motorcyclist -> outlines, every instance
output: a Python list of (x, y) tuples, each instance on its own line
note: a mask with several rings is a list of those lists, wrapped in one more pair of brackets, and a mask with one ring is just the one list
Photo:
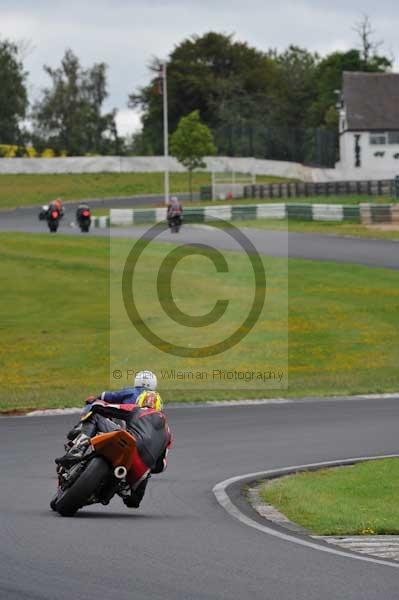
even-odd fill
[[(136, 373), (134, 381), (134, 388), (129, 387), (116, 391), (103, 391), (101, 395), (96, 397), (107, 402), (125, 404), (134, 404), (141, 393), (146, 390), (156, 391), (157, 387), (157, 377), (151, 370), (143, 370)], [(87, 400), (92, 401), (97, 398), (91, 397)]]
[[(86, 399), (86, 407), (83, 408), (81, 416), (88, 413), (91, 408), (91, 404), (97, 400), (101, 400), (107, 403), (123, 404), (135, 404), (138, 398), (142, 392), (147, 390), (156, 391), (157, 387), (157, 377), (151, 370), (143, 370), (136, 373), (134, 381), (134, 387), (130, 387), (124, 388), (118, 391), (104, 391), (99, 395), (96, 396), (92, 395)], [(75, 439), (82, 429), (82, 420), (67, 433), (67, 438), (71, 441)], [(65, 449), (71, 448), (72, 444), (67, 444)]]
[(155, 391), (146, 390), (140, 394), (136, 404), (109, 404), (103, 400), (97, 400), (92, 403), (90, 412), (83, 417), (82, 432), (75, 441), (74, 447), (61, 458), (56, 459), (56, 463), (62, 468), (79, 461), (92, 450), (89, 439), (100, 432), (105, 433), (120, 430), (121, 426), (110, 420), (114, 418), (125, 421), (127, 431), (135, 438), (137, 451), (134, 455), (132, 465), (128, 472), (125, 482), (119, 484), (117, 492), (122, 498), (125, 505), (137, 509), (143, 497), (150, 476), (154, 473), (160, 473), (165, 469), (168, 450), (171, 446), (172, 436), (165, 415), (162, 411), (162, 403), (160, 395)]
[(87, 212), (91, 213), (90, 208), (87, 204), (83, 203), (82, 203), (78, 205), (76, 212), (76, 220), (79, 222), (82, 217), (82, 213), (85, 211), (89, 211)]
[(51, 201), (48, 207), (47, 211), (47, 215), (49, 215), (52, 210), (56, 210), (59, 214), (61, 219), (64, 215), (64, 212), (63, 203), (61, 198), (56, 198), (55, 200)]
[(172, 196), (169, 200), (168, 204), (167, 205), (167, 219), (169, 224), (169, 226), (173, 218), (178, 217), (182, 218), (183, 208), (179, 200), (176, 196)]

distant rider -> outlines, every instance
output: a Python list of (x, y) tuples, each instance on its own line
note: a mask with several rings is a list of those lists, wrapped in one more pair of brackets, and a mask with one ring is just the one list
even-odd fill
[(183, 208), (182, 205), (179, 200), (176, 196), (174, 196), (169, 199), (169, 201), (167, 205), (167, 218), (168, 222), (175, 217), (178, 216), (182, 217), (183, 212)]
[(49, 204), (43, 205), (42, 206), (39, 213), (39, 220), (46, 220), (50, 214), (51, 210), (56, 210), (59, 214), (61, 219), (64, 215), (64, 211), (63, 204), (61, 198), (58, 198), (54, 200)]
[(61, 198), (57, 198), (51, 202), (48, 207), (47, 214), (48, 216), (52, 210), (56, 210), (59, 214), (61, 219), (64, 215), (64, 213), (63, 202)]
[(83, 215), (81, 214), (86, 211), (90, 214), (91, 214), (90, 208), (89, 205), (85, 204), (86, 203), (82, 203), (78, 205), (76, 212), (76, 220), (79, 222)]

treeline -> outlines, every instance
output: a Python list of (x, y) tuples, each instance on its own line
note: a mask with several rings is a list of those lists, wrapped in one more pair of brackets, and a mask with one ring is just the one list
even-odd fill
[[(337, 91), (341, 89), (343, 71), (385, 71), (391, 68), (392, 61), (377, 52), (370, 39), (371, 30), (367, 19), (359, 31), (361, 42), (360, 48), (342, 52), (334, 52), (324, 57), (293, 45), (282, 53), (272, 50), (264, 53), (244, 42), (234, 41), (233, 36), (212, 32), (186, 39), (174, 48), (168, 59), (167, 69), (168, 79), (169, 129), (172, 134), (182, 117), (198, 109), (202, 121), (211, 129), (219, 155), (246, 156), (330, 165), (336, 161), (338, 118), (336, 107)], [(99, 154), (151, 155), (163, 153), (163, 134), (162, 97), (159, 83), (160, 61), (156, 57), (150, 66), (152, 75), (149, 84), (132, 92), (128, 98), (128, 106), (142, 110), (142, 130), (125, 140), (118, 135), (115, 120), (116, 110), (104, 114), (103, 105), (107, 95), (107, 66), (100, 62), (85, 70), (72, 50), (67, 50), (58, 68), (44, 67), (50, 81), (49, 85), (35, 102), (28, 104), (27, 78), (17, 45), (6, 40), (0, 43), (0, 143), (17, 145), (21, 153), (27, 144), (32, 144), (39, 152), (41, 148), (52, 148), (56, 153), (72, 155)], [(29, 131), (23, 124), (27, 118), (30, 123)]]

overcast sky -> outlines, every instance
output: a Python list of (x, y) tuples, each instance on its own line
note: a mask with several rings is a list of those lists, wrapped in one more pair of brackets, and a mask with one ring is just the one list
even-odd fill
[(352, 27), (366, 14), (370, 17), (377, 41), (383, 40), (382, 52), (395, 57), (395, 70), (399, 71), (399, 0), (283, 0), (68, 0), (63, 2), (55, 0), (0, 0), (0, 36), (17, 41), (23, 39), (32, 42), (24, 63), (29, 75), (30, 98), (36, 98), (49, 81), (43, 70), (43, 64), (58, 66), (66, 48), (70, 47), (76, 53), (84, 67), (90, 67), (95, 62), (105, 62), (109, 65), (108, 76), (109, 97), (106, 108), (118, 108), (118, 132), (125, 134), (139, 127), (139, 115), (127, 109), (127, 95), (140, 86), (148, 83), (150, 76), (148, 65), (152, 57), (167, 58), (175, 46), (191, 35), (214, 31), (234, 35), (234, 40), (246, 42), (260, 50), (275, 48), (282, 50), (292, 43), (324, 55), (335, 50), (345, 50), (358, 45), (358, 38)]

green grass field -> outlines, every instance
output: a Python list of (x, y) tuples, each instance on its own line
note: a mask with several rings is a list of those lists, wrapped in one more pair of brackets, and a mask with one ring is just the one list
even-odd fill
[[(108, 173), (86, 174), (20, 174), (14, 175), (0, 174), (0, 209), (12, 208), (37, 204), (44, 204), (57, 197), (61, 197), (65, 200), (79, 200), (91, 198), (103, 198), (153, 194), (162, 194), (164, 189), (164, 175), (161, 171), (151, 173)], [(187, 173), (170, 173), (170, 187), (171, 193), (188, 192), (189, 188)], [(193, 172), (193, 191), (199, 191), (200, 186), (211, 184), (211, 173), (203, 172)], [(259, 177), (260, 182), (273, 182), (288, 181), (287, 179), (271, 176)]]
[[(164, 174), (159, 172), (151, 173), (108, 173), (86, 174), (11, 174), (0, 174), (0, 210), (32, 205), (43, 204), (57, 197), (62, 197), (65, 201), (128, 196), (154, 194), (163, 194), (164, 187)], [(374, 196), (350, 195), (346, 196), (323, 196), (277, 199), (246, 199), (233, 202), (253, 204), (258, 203), (274, 203), (278, 202), (356, 204), (361, 202), (380, 203), (389, 203), (394, 201), (390, 198), (385, 196), (378, 197)], [(189, 189), (187, 173), (170, 173), (170, 187), (171, 193), (187, 193)], [(211, 185), (211, 174), (206, 172), (193, 172), (193, 191), (198, 193), (201, 186)], [(270, 176), (257, 176), (257, 183), (273, 183), (293, 181), (285, 178)], [(189, 203), (193, 206), (198, 206), (226, 204), (226, 200), (218, 200), (214, 202), (209, 201)]]
[(397, 500), (399, 492), (399, 459), (388, 459), (361, 463), (353, 466), (327, 469), (311, 473), (302, 473), (273, 480), (264, 485), (261, 494), (262, 499), (277, 508), (291, 520), (303, 526), (314, 534), (325, 535), (356, 535), (399, 534), (399, 505)]
[[(108, 388), (109, 320), (109, 299), (108, 240), (102, 238), (15, 234), (0, 234), (0, 275), (2, 283), (0, 366), (0, 410), (57, 406), (77, 406), (87, 394)], [(399, 385), (399, 346), (397, 342), (397, 310), (399, 299), (399, 273), (389, 270), (314, 261), (289, 260), (289, 390), (271, 390), (263, 396), (295, 396), (397, 391)], [(199, 297), (206, 296), (215, 282), (204, 276), (193, 278), (193, 267), (188, 258), (180, 264), (186, 288)], [(247, 282), (246, 275), (240, 268), (242, 256), (233, 257), (237, 264), (237, 273), (233, 282), (233, 295), (245, 294)], [(259, 397), (259, 391), (229, 390), (208, 394), (211, 399)], [(144, 271), (142, 282), (142, 300), (150, 312), (155, 305), (151, 290), (146, 288), (146, 276)], [(281, 259), (265, 259), (267, 273), (277, 273), (285, 267)], [(195, 400), (206, 399), (203, 394), (187, 393), (173, 400)], [(153, 352), (143, 357), (143, 362), (156, 370)], [(275, 322), (275, 331), (284, 338), (282, 324)], [(148, 259), (150, 265), (160, 248), (154, 247)]]
[(396, 230), (381, 230), (375, 227), (368, 227), (358, 223), (346, 221), (345, 222), (327, 221), (301, 221), (293, 219), (288, 220), (266, 219), (259, 219), (250, 221), (238, 221), (239, 227), (250, 227), (260, 229), (286, 231), (304, 233), (314, 233), (328, 235), (355, 237), (374, 239), (399, 240), (399, 228)]
[[(283, 198), (272, 198), (274, 199), (256, 198), (247, 199), (244, 201), (250, 204), (265, 203), (273, 203), (310, 204), (328, 204), (351, 205), (356, 205), (361, 203), (382, 204), (389, 204), (395, 202), (395, 200), (389, 196), (349, 195), (331, 195), (327, 196), (306, 196)], [(217, 203), (226, 204), (226, 200), (224, 201), (217, 201)], [(241, 204), (242, 200), (235, 200), (233, 201)], [(209, 202), (209, 204), (215, 204), (215, 202)]]

